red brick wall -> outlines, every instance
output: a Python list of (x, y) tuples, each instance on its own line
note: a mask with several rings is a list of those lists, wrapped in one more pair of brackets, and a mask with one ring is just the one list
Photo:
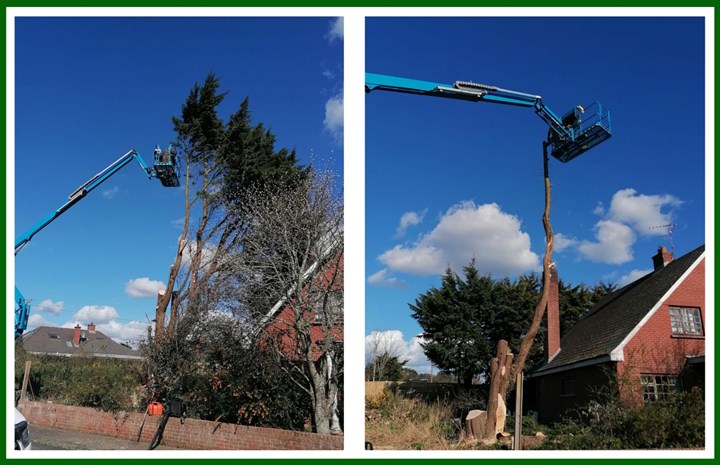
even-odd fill
[(548, 292), (548, 301), (546, 307), (546, 311), (547, 331), (545, 343), (545, 352), (546, 360), (549, 361), (556, 355), (560, 348), (560, 322), (559, 299), (559, 289), (558, 272), (556, 267), (552, 266), (550, 270), (550, 286)]
[(685, 365), (687, 355), (705, 355), (705, 337), (689, 336), (684, 337), (672, 335), (669, 311), (669, 306), (696, 307), (700, 309), (703, 325), (705, 325), (705, 262), (704, 259), (660, 307), (624, 348), (624, 361), (618, 363), (619, 380), (625, 381), (624, 398), (628, 402), (642, 403), (642, 392), (639, 388), (641, 374), (661, 374), (676, 375), (680, 373)]
[[(164, 431), (162, 445), (184, 449), (203, 450), (343, 450), (343, 437), (275, 429), (250, 427), (202, 420), (186, 419), (183, 424), (178, 418), (169, 418)], [(21, 401), (18, 407), (30, 424), (45, 427), (64, 429), (134, 441), (138, 436), (145, 414), (124, 412), (112, 413), (89, 408), (39, 402)], [(161, 417), (148, 415), (142, 428), (141, 442), (150, 443), (157, 430)]]

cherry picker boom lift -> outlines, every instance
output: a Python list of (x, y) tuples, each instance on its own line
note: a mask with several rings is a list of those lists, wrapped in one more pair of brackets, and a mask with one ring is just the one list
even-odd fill
[(609, 113), (597, 102), (585, 108), (578, 105), (560, 118), (545, 105), (540, 96), (518, 92), (478, 83), (463, 81), (457, 81), (451, 85), (366, 73), (365, 91), (382, 90), (465, 100), (473, 102), (485, 102), (533, 108), (535, 112), (549, 127), (547, 139), (542, 142), (545, 192), (545, 205), (542, 219), (545, 232), (545, 254), (543, 260), (543, 272), (541, 297), (535, 309), (533, 318), (529, 327), (525, 332), (516, 359), (510, 354), (501, 365), (501, 355), (508, 353), (507, 342), (503, 340), (498, 341), (498, 356), (494, 361), (504, 369), (492, 370), (487, 406), (487, 420), (480, 430), (484, 438), (492, 438), (497, 430), (496, 413), (506, 395), (511, 376), (515, 376), (517, 385), (515, 431), (515, 449), (520, 449), (522, 424), (522, 381), (525, 362), (544, 315), (550, 284), (550, 273), (554, 240), (550, 219), (550, 182), (547, 157), (551, 155), (563, 163), (570, 161), (611, 137)]
[(485, 102), (533, 108), (535, 112), (550, 128), (546, 142), (550, 155), (565, 163), (587, 151), (611, 137), (610, 120), (609, 112), (596, 102), (584, 108), (579, 105), (560, 118), (544, 104), (540, 96), (504, 89), (494, 86), (465, 81), (457, 81), (452, 85), (378, 74), (366, 73), (365, 87), (366, 93), (376, 90), (380, 90), (463, 100), (474, 102)]
[[(158, 145), (154, 150), (154, 164), (150, 168), (136, 150), (132, 149), (84, 183), (70, 194), (67, 201), (57, 209), (53, 211), (18, 238), (15, 243), (15, 255), (40, 231), (77, 203), (93, 190), (129, 163), (134, 159), (138, 162), (147, 175), (149, 179), (158, 178), (164, 187), (179, 187), (177, 155), (171, 147), (162, 151)], [(16, 286), (15, 289), (15, 339), (19, 338), (27, 327), (30, 309), (30, 305)]]

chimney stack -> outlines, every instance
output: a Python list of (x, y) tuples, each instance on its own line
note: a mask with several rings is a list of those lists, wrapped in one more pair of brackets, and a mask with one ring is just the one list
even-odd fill
[(654, 267), (654, 271), (664, 267), (673, 260), (673, 252), (668, 252), (664, 246), (660, 246), (656, 255), (652, 257)]
[(78, 347), (80, 343), (81, 330), (81, 326), (78, 324), (74, 327), (73, 336), (73, 346)]
[(88, 332), (91, 333), (95, 333), (96, 327), (96, 326), (92, 321), (89, 325), (88, 323)]
[(550, 268), (550, 286), (548, 290), (548, 298), (546, 310), (547, 331), (545, 345), (547, 360), (549, 362), (557, 355), (560, 350), (560, 328), (559, 305), (559, 285), (557, 268), (553, 262)]

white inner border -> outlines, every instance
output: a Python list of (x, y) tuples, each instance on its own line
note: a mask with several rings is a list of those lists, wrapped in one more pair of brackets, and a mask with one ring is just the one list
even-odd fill
[[(218, 458), (533, 458), (596, 458), (598, 453), (589, 451), (364, 451), (364, 262), (364, 172), (364, 129), (365, 111), (364, 98), (364, 17), (437, 16), (525, 16), (544, 17), (557, 16), (662, 17), (705, 16), (706, 110), (705, 114), (706, 180), (706, 308), (706, 329), (707, 365), (706, 392), (714, 393), (714, 181), (714, 8), (527, 8), (369, 8), (317, 7), (295, 8), (135, 8), (60, 8), (6, 8), (6, 99), (6, 166), (7, 170), (6, 189), (7, 222), (6, 227), (6, 309), (14, 308), (14, 256), (11, 238), (15, 237), (14, 216), (14, 19), (19, 16), (139, 16), (143, 17), (180, 16), (251, 16), (344, 17), (345, 101), (344, 141), (346, 230), (345, 265), (345, 300), (352, 304), (345, 309), (346, 328), (353, 328), (345, 333), (346, 368), (345, 393), (345, 451), (214, 451), (212, 455)], [(205, 451), (28, 451), (20, 453), (13, 451), (11, 435), (6, 434), (7, 458), (52, 458), (207, 458)], [(711, 458), (714, 451), (714, 395), (706, 395), (706, 449), (702, 451), (602, 451), (603, 458)], [(6, 432), (12, 431), (13, 422), (10, 417), (14, 401), (14, 365), (7, 360)], [(14, 312), (6, 311), (7, 331), (14, 326)], [(6, 355), (14, 351), (12, 337), (6, 337)]]

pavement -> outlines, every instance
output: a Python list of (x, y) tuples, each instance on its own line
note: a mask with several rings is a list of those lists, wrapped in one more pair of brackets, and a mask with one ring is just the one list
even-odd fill
[[(30, 425), (29, 431), (34, 450), (148, 450), (149, 443), (119, 439), (107, 436), (94, 435), (68, 430), (42, 427), (34, 425)], [(153, 450), (181, 450), (176, 448), (160, 445)]]

